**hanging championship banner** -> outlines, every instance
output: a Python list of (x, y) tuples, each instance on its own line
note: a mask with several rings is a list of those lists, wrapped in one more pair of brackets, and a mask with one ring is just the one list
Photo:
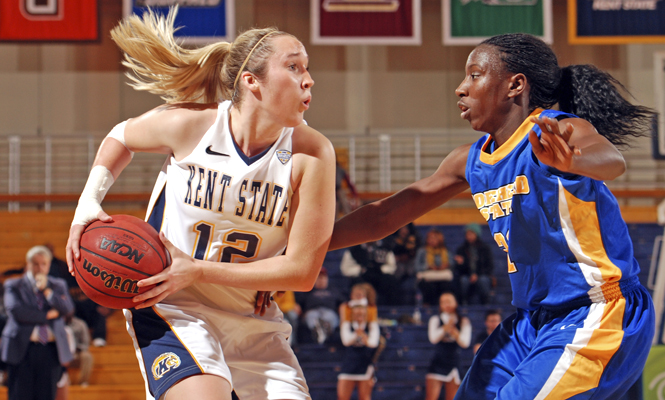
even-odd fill
[(569, 40), (570, 44), (617, 44), (640, 43), (665, 43), (665, 0), (568, 0), (568, 18)]
[(98, 7), (97, 0), (0, 0), (0, 41), (90, 41), (99, 39)]
[(485, 39), (495, 35), (507, 33), (528, 33), (539, 37), (548, 43), (552, 43), (552, 9), (551, 0), (442, 0), (443, 40), (444, 45), (476, 45)]
[(132, 14), (142, 15), (150, 8), (156, 12), (164, 15), (168, 14), (169, 7), (178, 4), (178, 11), (175, 20), (175, 26), (180, 28), (173, 35), (187, 44), (206, 44), (219, 41), (232, 41), (235, 37), (234, 0), (124, 0), (123, 12), (125, 16)]
[(421, 13), (420, 0), (310, 0), (311, 40), (312, 44), (341, 45), (421, 45)]

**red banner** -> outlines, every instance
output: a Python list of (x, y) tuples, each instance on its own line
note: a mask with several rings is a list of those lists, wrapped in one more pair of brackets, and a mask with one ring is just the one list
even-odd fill
[(0, 0), (0, 41), (82, 41), (97, 40), (99, 36), (98, 19), (98, 0)]
[(420, 44), (420, 0), (311, 0), (312, 44)]

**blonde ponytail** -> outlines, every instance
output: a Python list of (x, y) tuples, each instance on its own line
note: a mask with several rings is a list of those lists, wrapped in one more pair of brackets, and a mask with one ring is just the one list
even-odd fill
[(135, 15), (126, 18), (111, 31), (112, 38), (125, 54), (122, 64), (131, 70), (126, 74), (132, 81), (131, 85), (137, 90), (144, 90), (161, 96), (167, 103), (184, 102), (215, 102), (223, 97), (223, 86), (220, 73), (224, 60), (230, 51), (231, 43), (219, 42), (195, 49), (187, 49), (179, 46), (174, 37), (174, 21), (178, 7), (173, 7), (166, 17), (158, 15), (150, 9), (141, 18)]
[(179, 46), (174, 37), (174, 22), (178, 7), (174, 6), (165, 17), (157, 14), (150, 9), (140, 17), (133, 15), (126, 18), (111, 31), (112, 38), (125, 54), (122, 64), (131, 70), (126, 74), (132, 81), (131, 85), (137, 90), (144, 90), (161, 96), (167, 103), (186, 102), (200, 102), (207, 103), (216, 102), (222, 99), (230, 99), (234, 104), (239, 106), (242, 96), (242, 89), (238, 81), (238, 75), (247, 70), (261, 80), (266, 77), (269, 57), (275, 52), (270, 42), (276, 37), (290, 34), (271, 28), (247, 30), (238, 36), (233, 44), (225, 42), (214, 43), (198, 49), (187, 49)]

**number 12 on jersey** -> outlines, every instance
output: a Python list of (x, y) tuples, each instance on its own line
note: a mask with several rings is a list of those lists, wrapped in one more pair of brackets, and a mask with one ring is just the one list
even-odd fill
[[(222, 248), (220, 252), (220, 258), (216, 261), (223, 262), (244, 262), (252, 260), (258, 253), (262, 238), (255, 233), (236, 230), (231, 230), (224, 234), (222, 240)], [(192, 255), (195, 259), (206, 260), (209, 252), (212, 241), (212, 234), (214, 231), (214, 225), (202, 220), (193, 226), (193, 230), (197, 235)]]

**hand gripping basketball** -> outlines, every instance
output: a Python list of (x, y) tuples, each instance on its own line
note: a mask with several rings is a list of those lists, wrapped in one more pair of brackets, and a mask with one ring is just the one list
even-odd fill
[(138, 218), (127, 215), (114, 215), (111, 222), (96, 221), (86, 227), (80, 239), (80, 259), (73, 258), (76, 279), (83, 292), (92, 300), (98, 304), (110, 308), (132, 308), (136, 304), (131, 300), (136, 296), (149, 290), (153, 286), (139, 287), (138, 281), (158, 273), (168, 266), (170, 262), (169, 254), (161, 242), (157, 233), (150, 225)]
[(135, 306), (137, 309), (149, 307), (161, 301), (169, 295), (187, 287), (201, 279), (203, 273), (201, 264), (191, 256), (183, 252), (176, 247), (168, 240), (164, 234), (160, 232), (159, 237), (171, 258), (170, 265), (161, 272), (145, 279), (141, 280), (138, 284), (142, 293), (134, 298)]

